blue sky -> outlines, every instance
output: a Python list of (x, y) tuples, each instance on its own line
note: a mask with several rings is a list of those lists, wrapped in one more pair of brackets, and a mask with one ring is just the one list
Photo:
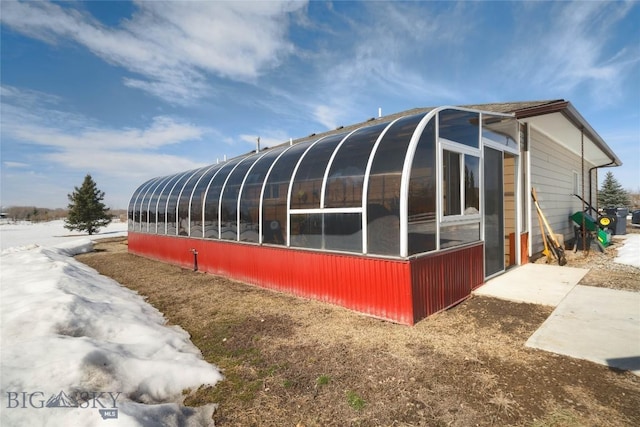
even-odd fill
[(417, 107), (563, 98), (570, 101), (625, 163), (622, 167), (610, 169), (625, 188), (640, 192), (640, 5), (636, 2), (244, 2), (124, 2), (1, 2), (1, 204), (5, 207), (16, 205), (66, 207), (68, 194), (89, 172), (106, 194), (106, 203), (113, 208), (126, 208), (130, 194), (148, 178), (203, 166), (253, 150), (258, 135), (263, 147), (367, 119), (379, 113), (389, 114)]

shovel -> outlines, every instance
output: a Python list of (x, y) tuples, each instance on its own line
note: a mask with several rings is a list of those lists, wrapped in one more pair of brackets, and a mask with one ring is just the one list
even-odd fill
[(531, 192), (538, 215), (539, 222), (544, 225), (544, 229), (541, 224), (541, 231), (545, 247), (543, 253), (548, 252), (545, 254), (549, 260), (549, 246), (553, 254), (557, 258), (559, 266), (563, 266), (567, 263), (564, 250), (556, 238), (554, 233), (542, 211), (539, 205), (535, 188), (532, 188)]

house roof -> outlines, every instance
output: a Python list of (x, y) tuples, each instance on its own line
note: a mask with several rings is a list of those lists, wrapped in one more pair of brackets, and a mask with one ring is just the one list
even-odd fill
[[(578, 140), (582, 141), (582, 133), (587, 139), (587, 144), (590, 144), (590, 161), (603, 163), (596, 166), (620, 166), (622, 162), (613, 151), (584, 118), (579, 113), (571, 103), (563, 99), (528, 101), (514, 102), (460, 105), (458, 107), (489, 112), (514, 115), (514, 117), (524, 122), (531, 122), (539, 125), (546, 119), (539, 119), (544, 116), (560, 115), (574, 125), (575, 129), (581, 134), (578, 138), (574, 132), (570, 135), (571, 141), (565, 143), (574, 151), (580, 152)], [(377, 118), (373, 117), (363, 122), (346, 126), (341, 126), (335, 129), (311, 135), (294, 140), (297, 143), (332, 135), (350, 132), (364, 126), (370, 125), (377, 121), (389, 122), (400, 117), (429, 112), (438, 107), (426, 107), (408, 110)], [(593, 152), (597, 152), (602, 155), (594, 155)]]

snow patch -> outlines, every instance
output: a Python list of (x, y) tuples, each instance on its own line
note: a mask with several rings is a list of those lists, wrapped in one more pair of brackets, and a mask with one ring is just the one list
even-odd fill
[(69, 256), (90, 250), (93, 244), (88, 238), (51, 248), (32, 245), (2, 251), (0, 278), (1, 342), (1, 378), (2, 408), (0, 424), (4, 426), (38, 425), (59, 426), (77, 425), (90, 426), (104, 426), (105, 419), (118, 426), (146, 426), (150, 425), (177, 426), (205, 426), (214, 424), (211, 417), (216, 405), (190, 409), (181, 405), (185, 388), (195, 390), (201, 385), (214, 385), (223, 378), (217, 368), (203, 360), (200, 351), (190, 341), (189, 334), (177, 326), (167, 326), (163, 315), (137, 294)]
[(635, 267), (640, 268), (640, 234), (629, 234), (624, 237), (624, 243), (622, 247), (618, 251), (617, 257), (614, 260), (614, 262), (622, 264), (630, 265)]
[(105, 227), (100, 229), (98, 233), (90, 236), (76, 231), (70, 231), (64, 227), (64, 220), (56, 220), (54, 221), (37, 223), (25, 222), (8, 222), (0, 223), (0, 249), (4, 250), (13, 247), (17, 247), (35, 244), (42, 246), (56, 246), (62, 243), (78, 239), (80, 238), (94, 240), (111, 237), (127, 236), (127, 222), (115, 221)]

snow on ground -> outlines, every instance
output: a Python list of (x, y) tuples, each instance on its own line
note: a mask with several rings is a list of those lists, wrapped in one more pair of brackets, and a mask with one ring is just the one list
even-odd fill
[[(38, 241), (59, 240), (59, 247), (30, 246), (14, 247), (2, 251), (0, 255), (0, 307), (1, 315), (0, 392), (0, 426), (44, 425), (49, 426), (205, 426), (213, 424), (211, 418), (215, 405), (189, 409), (181, 405), (183, 389), (196, 389), (201, 385), (213, 385), (223, 378), (217, 368), (203, 360), (200, 351), (191, 343), (189, 335), (178, 326), (167, 326), (161, 313), (143, 300), (139, 295), (72, 258), (73, 254), (90, 251), (94, 243), (87, 238), (75, 239), (56, 238), (59, 224), (27, 226), (25, 235), (37, 229)], [(16, 240), (18, 245), (26, 244), (24, 235)], [(7, 241), (3, 225), (2, 231), (3, 247)]]
[(112, 237), (125, 236), (127, 231), (127, 223), (118, 221), (110, 224), (106, 227), (100, 229), (98, 233), (91, 236), (75, 231), (70, 231), (64, 228), (64, 220), (59, 220), (47, 222), (33, 223), (24, 221), (15, 223), (6, 221), (0, 223), (0, 249), (4, 250), (10, 247), (21, 246), (35, 244), (42, 246), (49, 246), (56, 245), (65, 241), (71, 241), (84, 236), (89, 237), (93, 240), (103, 238)]
[(613, 261), (617, 263), (631, 265), (640, 268), (640, 234), (629, 234), (625, 236), (623, 245), (618, 251), (617, 257)]

